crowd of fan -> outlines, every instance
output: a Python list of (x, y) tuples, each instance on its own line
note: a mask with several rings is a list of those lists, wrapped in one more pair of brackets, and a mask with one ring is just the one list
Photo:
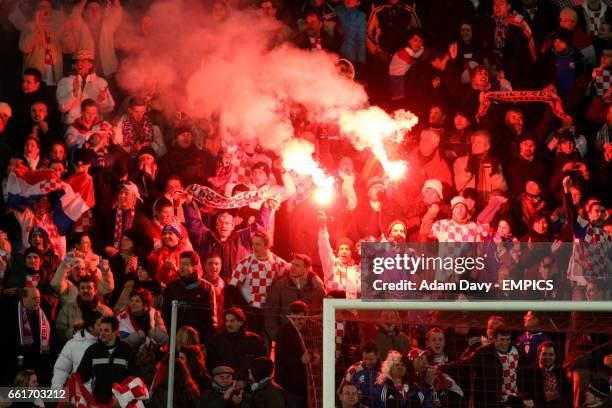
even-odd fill
[[(276, 38), (311, 52), (333, 52), (352, 63), (356, 80), (365, 85), (372, 102), (388, 109), (405, 108), (419, 115), (419, 123), (395, 149), (394, 158), (407, 161), (408, 171), (400, 180), (390, 180), (372, 153), (356, 151), (324, 124), (296, 118), (296, 136), (314, 143), (316, 160), (336, 179), (334, 201), (323, 212), (312, 196), (313, 180), (286, 170), (277, 154), (250, 138), (233, 145), (219, 140), (214, 124), (163, 111), (165, 94), (148, 90), (127, 96), (114, 78), (123, 56), (118, 45), (129, 14), (145, 38), (157, 24), (146, 12), (150, 2), (124, 1), (1, 0), (0, 7), (0, 171), (3, 193), (0, 223), (0, 281), (2, 308), (2, 384), (61, 386), (76, 372), (100, 403), (112, 400), (111, 385), (135, 374), (152, 389), (151, 406), (165, 406), (168, 384), (168, 329), (172, 300), (180, 300), (174, 406), (306, 407), (308, 396), (306, 367), (320, 364), (320, 353), (304, 348), (300, 331), (306, 316), (320, 314), (324, 297), (360, 298), (359, 241), (438, 242), (548, 243), (550, 249), (532, 269), (535, 279), (553, 279), (560, 284), (556, 299), (597, 300), (608, 299), (612, 234), (609, 214), (612, 112), (612, 12), (605, 1), (493, 0), (383, 1), (260, 1), (261, 16), (285, 23)], [(562, 353), (533, 326), (512, 346), (511, 333), (499, 324), (460, 358), (444, 353), (444, 330), (429, 327), (425, 339), (401, 333), (399, 314), (384, 312), (376, 330), (342, 328), (337, 347), (352, 346), (353, 359), (337, 363), (345, 369), (358, 358), (353, 351), (363, 346), (363, 360), (349, 368), (338, 394), (342, 406), (453, 406), (509, 407), (521, 406), (594, 407), (609, 403), (610, 336), (582, 333), (578, 328), (564, 339), (573, 351), (563, 357), (563, 370), (558, 366)], [(80, 218), (69, 234), (61, 235), (53, 219), (57, 197), (45, 194), (24, 208), (12, 202), (5, 191), (10, 173), (52, 168), (60, 178), (87, 172), (94, 182), (95, 206)], [(249, 189), (267, 193), (267, 199), (228, 212), (200, 205), (184, 188), (192, 183), (211, 187), (227, 198)], [(561, 98), (563, 114), (543, 104), (494, 102), (486, 114), (478, 115), (481, 92), (509, 90), (544, 90)], [(554, 256), (560, 242), (587, 243), (587, 249), (562, 262)], [(209, 5), (214, 24), (221, 23), (232, 10), (224, 1), (212, 0)], [(520, 258), (512, 256), (499, 262), (510, 277)]]

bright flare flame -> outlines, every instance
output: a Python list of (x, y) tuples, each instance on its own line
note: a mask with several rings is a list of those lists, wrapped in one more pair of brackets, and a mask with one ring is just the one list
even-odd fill
[(332, 201), (334, 192), (332, 186), (321, 186), (316, 189), (314, 195), (315, 200), (319, 205), (324, 206), (328, 204)]
[(321, 191), (321, 197), (328, 197), (326, 201), (330, 201), (333, 195), (333, 190), (334, 178), (326, 175), (317, 162), (312, 157), (314, 150), (314, 145), (306, 140), (297, 139), (293, 139), (286, 143), (281, 154), (283, 159), (284, 167), (288, 170), (292, 170), (298, 174), (312, 176), (313, 182)]
[(370, 148), (372, 152), (378, 159), (388, 177), (392, 179), (399, 179), (406, 173), (406, 163), (402, 161), (391, 161), (385, 148), (384, 143), (387, 141), (400, 142), (403, 138), (405, 133), (417, 124), (418, 119), (413, 113), (403, 110), (398, 110), (391, 116), (378, 107), (373, 106), (367, 109), (361, 110), (354, 112), (345, 112), (341, 113), (339, 121), (341, 133), (351, 138), (358, 149)]

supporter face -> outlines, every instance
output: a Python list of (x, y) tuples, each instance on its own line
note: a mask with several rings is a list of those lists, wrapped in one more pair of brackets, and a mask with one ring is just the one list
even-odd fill
[(89, 236), (87, 235), (83, 235), (79, 241), (77, 245), (77, 249), (85, 253), (87, 253), (91, 251), (91, 240)]
[(472, 79), (472, 84), (476, 87), (481, 88), (485, 88), (488, 86), (489, 82), (489, 72), (483, 69), (478, 69), (474, 74), (473, 78)]
[(264, 14), (265, 15), (269, 17), (275, 17), (276, 13), (276, 9), (271, 1), (265, 1), (260, 4), (261, 10)]
[(26, 309), (31, 311), (34, 310), (39, 310), (41, 301), (40, 291), (36, 288), (29, 287), (26, 288), (27, 292), (27, 296), (25, 298), (21, 299), (22, 303)]
[(259, 257), (263, 257), (267, 255), (267, 252), (268, 248), (265, 241), (262, 237), (258, 236), (254, 236), (251, 241), (252, 245), (252, 250), (255, 256)]
[(601, 64), (607, 68), (611, 67), (612, 65), (612, 50), (608, 49), (604, 49), (602, 52), (601, 57)]
[(37, 378), (37, 377), (34, 373), (32, 376), (31, 374), (29, 381), (27, 385), (28, 387), (37, 388), (39, 385)]
[(560, 28), (565, 28), (573, 31), (575, 27), (577, 18), (573, 11), (567, 10), (562, 10), (559, 17), (559, 24)]
[(558, 53), (564, 53), (568, 48), (568, 44), (567, 44), (559, 39), (555, 39), (553, 43), (553, 46), (554, 50)]
[(59, 144), (54, 144), (49, 151), (49, 159), (54, 160), (64, 161), (66, 158), (66, 150), (63, 145)]
[(32, 121), (35, 123), (39, 123), (43, 121), (47, 118), (48, 114), (47, 106), (43, 103), (34, 103), (31, 107), (30, 113)]
[(493, 5), (493, 12), (495, 16), (495, 17), (500, 18), (507, 16), (509, 12), (511, 7), (506, 0), (494, 0)]
[(436, 203), (440, 201), (440, 197), (436, 191), (430, 188), (428, 188), (422, 193), (423, 195), (423, 200), (426, 205), (430, 205)]
[(553, 278), (556, 274), (555, 261), (552, 257), (546, 257), (541, 261), (539, 271), (542, 277), (542, 279), (549, 279)]
[(469, 43), (472, 39), (473, 35), (472, 26), (469, 24), (462, 24), (460, 28), (460, 34), (461, 40), (465, 43)]
[(253, 183), (256, 187), (260, 187), (268, 183), (268, 176), (266, 172), (262, 169), (261, 168), (257, 168), (251, 171), (251, 178), (253, 182)]
[(434, 132), (429, 131), (425, 131), (421, 133), (419, 145), (419, 150), (422, 155), (428, 157), (434, 154), (439, 145), (440, 137)]
[(226, 19), (228, 14), (227, 8), (225, 4), (221, 2), (215, 2), (212, 6), (212, 15), (214, 20), (218, 22), (222, 21)]
[(341, 261), (341, 262), (345, 263), (349, 262), (352, 257), (352, 252), (350, 246), (345, 244), (343, 244), (338, 247), (338, 257)]
[(145, 116), (146, 112), (146, 106), (134, 106), (129, 108), (128, 108), (131, 118), (133, 121), (138, 123), (142, 122)]
[(379, 201), (379, 197), (383, 190), (384, 190), (384, 186), (381, 184), (374, 184), (368, 191), (368, 197), (370, 201)]
[(50, 169), (55, 171), (59, 177), (63, 177), (62, 176), (65, 172), (65, 168), (63, 164), (58, 162), (53, 162), (55, 163), (51, 163), (49, 166)]
[(405, 376), (406, 374), (407, 369), (403, 362), (401, 362), (396, 364), (391, 367), (390, 374), (392, 378), (401, 378)]
[(512, 111), (508, 111), (505, 119), (507, 124), (511, 129), (514, 133), (518, 135), (522, 133), (524, 122), (524, 118), (522, 112)]
[(408, 40), (408, 47), (414, 51), (416, 51), (420, 50), (423, 46), (423, 38), (418, 35), (414, 35), (413, 37)]
[(72, 264), (70, 270), (70, 274), (71, 278), (75, 281), (77, 281), (82, 277), (86, 276), (87, 275), (87, 271), (85, 262), (81, 259), (75, 258), (75, 259)]
[(497, 349), (503, 352), (507, 352), (510, 350), (511, 342), (511, 335), (507, 335), (497, 334), (494, 344)]
[(532, 226), (534, 231), (539, 234), (543, 234), (547, 233), (548, 229), (548, 222), (546, 218), (542, 217), (534, 222)]
[(509, 224), (504, 220), (501, 220), (498, 225), (497, 232), (502, 236), (510, 236), (511, 234), (511, 228)]
[(585, 290), (585, 297), (587, 301), (597, 301), (604, 300), (603, 296), (604, 294), (603, 292), (598, 285), (592, 282), (589, 282)]
[(183, 187), (181, 181), (178, 179), (169, 179), (166, 184), (166, 188), (165, 189), (166, 193), (173, 193), (177, 191), (182, 191)]
[(520, 143), (520, 155), (525, 158), (531, 160), (534, 158), (536, 147), (535, 143), (531, 140), (525, 140)]
[(10, 119), (7, 115), (3, 114), (0, 114), (0, 132), (1, 134), (4, 130), (9, 119)]
[(259, 143), (257, 138), (244, 138), (240, 143), (240, 145), (243, 151), (248, 154), (254, 154)]
[(29, 268), (36, 271), (40, 269), (41, 263), (41, 259), (39, 255), (34, 253), (31, 253), (26, 256), (25, 261), (25, 266)]
[(344, 174), (352, 175), (354, 171), (354, 166), (353, 162), (350, 158), (346, 157), (344, 157), (340, 160), (338, 168), (338, 170)]
[(87, 281), (89, 282), (83, 282), (79, 283), (78, 290), (78, 294), (81, 299), (86, 302), (89, 302), (93, 300), (96, 295), (96, 289), (94, 284), (95, 283)]
[(112, 326), (110, 323), (101, 323), (100, 326), (99, 336), (101, 341), (105, 344), (112, 344), (115, 339), (116, 339), (117, 335), (117, 333), (113, 331)]
[(89, 106), (83, 110), (82, 109), (81, 116), (82, 114), (82, 119), (85, 123), (89, 124), (93, 123), (96, 119), (98, 115), (98, 108), (95, 106)]
[(461, 204), (458, 204), (453, 207), (452, 212), (452, 219), (456, 222), (461, 223), (466, 221), (466, 220), (469, 216), (468, 210), (466, 206)]
[(145, 311), (145, 307), (143, 302), (140, 296), (131, 296), (129, 300), (130, 304), (129, 302), (130, 313), (134, 315), (140, 315)]
[(137, 271), (137, 276), (139, 281), (148, 281), (150, 278), (149, 274), (142, 266), (138, 266)]
[(404, 242), (406, 238), (406, 230), (403, 224), (399, 223), (397, 223), (392, 226), (391, 231), (391, 237), (393, 242)]
[(291, 263), (291, 266), (289, 274), (291, 278), (301, 278), (306, 276), (308, 272), (308, 268), (302, 259), (300, 259), (294, 258)]
[(605, 219), (606, 214), (606, 210), (604, 206), (599, 204), (593, 204), (595, 205), (591, 205), (589, 210), (588, 211), (588, 217), (590, 222), (594, 224), (602, 224)]
[(371, 369), (376, 366), (376, 365), (378, 361), (378, 356), (377, 354), (372, 352), (370, 353), (366, 353), (364, 352), (362, 356), (362, 360), (364, 365), (367, 369)]
[(395, 312), (391, 311), (383, 311), (380, 315), (380, 321), (381, 321), (380, 325), (386, 333), (392, 333), (395, 329), (398, 322), (398, 318)]
[(343, 406), (351, 407), (356, 405), (359, 401), (359, 395), (358, 390), (356, 386), (352, 384), (343, 386), (342, 391), (339, 395), (339, 398)]
[(23, 75), (22, 80), (22, 90), (24, 94), (27, 94), (32, 93), (37, 91), (40, 85), (40, 84), (33, 75)]
[(234, 226), (233, 217), (229, 214), (221, 214), (217, 219), (216, 224), (216, 228), (219, 235), (222, 240), (228, 238), (231, 234), (233, 230)]
[(77, 75), (84, 77), (90, 73), (93, 66), (93, 62), (91, 60), (87, 59), (81, 59), (74, 61), (74, 68)]
[(477, 155), (483, 154), (489, 151), (490, 147), (490, 143), (486, 137), (479, 136), (475, 136), (477, 137), (472, 138), (472, 144), (471, 146), (472, 154)]
[(540, 186), (536, 183), (532, 181), (528, 181), (526, 184), (525, 189), (526, 192), (530, 197), (533, 201), (539, 201), (542, 192)]
[(443, 333), (432, 332), (427, 340), (427, 347), (436, 355), (442, 354), (445, 346), (445, 338)]
[(460, 114), (456, 114), (454, 118), (454, 125), (457, 130), (463, 130), (467, 128), (470, 124), (469, 120), (465, 116)]
[(192, 144), (193, 140), (193, 136), (191, 132), (187, 131), (177, 135), (175, 143), (180, 148), (185, 149), (189, 148)]
[(45, 198), (44, 198), (32, 204), (34, 213), (38, 216), (41, 216), (47, 213), (49, 209), (49, 204), (47, 199)]
[(206, 260), (204, 266), (204, 270), (206, 279), (214, 282), (219, 277), (222, 267), (222, 260), (217, 257), (211, 257)]
[(119, 192), (118, 201), (119, 205), (122, 209), (126, 210), (127, 209), (131, 209), (135, 207), (137, 199), (135, 193), (125, 188), (124, 188)]
[(172, 248), (177, 246), (179, 243), (179, 239), (175, 233), (170, 231), (167, 231), (162, 234), (162, 241), (164, 246)]
[(38, 232), (31, 234), (29, 242), (32, 247), (40, 249), (44, 249), (45, 240), (42, 234)]
[(306, 26), (306, 32), (308, 36), (316, 38), (320, 37), (321, 27), (322, 29), (323, 24), (317, 15), (313, 14), (306, 16), (305, 20)]
[(229, 387), (233, 382), (233, 378), (232, 374), (216, 374), (218, 375), (214, 375), (213, 379), (215, 383), (222, 387)]
[(439, 127), (443, 126), (446, 116), (442, 110), (438, 106), (434, 106), (430, 109), (429, 116), (429, 124), (435, 127)]
[(187, 258), (180, 258), (180, 268), (179, 273), (181, 277), (187, 278), (192, 276), (195, 272), (195, 266), (191, 264), (191, 259)]
[(39, 156), (40, 150), (38, 143), (34, 140), (32, 139), (28, 139), (25, 144), (24, 147), (24, 156), (25, 156), (29, 158), (36, 158)]
[(540, 323), (538, 318), (530, 311), (529, 310), (524, 317), (524, 328), (527, 330), (532, 330), (537, 329)]
[(304, 327), (304, 326), (306, 322), (306, 315), (302, 312), (298, 313), (290, 313), (288, 317), (293, 323), (298, 330)]
[(102, 11), (100, 5), (96, 2), (90, 2), (86, 7), (83, 14), (84, 19), (89, 23), (94, 23), (100, 20)]
[(555, 349), (552, 347), (544, 347), (540, 350), (539, 359), (539, 363), (540, 367), (548, 368), (552, 367), (555, 363), (556, 358)]
[(131, 252), (134, 248), (134, 244), (129, 237), (125, 236), (124, 235), (121, 239), (120, 244), (120, 250), (123, 252)]
[(225, 327), (227, 332), (230, 333), (238, 333), (243, 325), (244, 323), (238, 320), (235, 315), (231, 314), (226, 314), (225, 317)]
[(157, 216), (158, 220), (161, 225), (165, 225), (171, 223), (174, 219), (174, 211), (173, 207), (169, 206), (165, 207), (163, 207)]

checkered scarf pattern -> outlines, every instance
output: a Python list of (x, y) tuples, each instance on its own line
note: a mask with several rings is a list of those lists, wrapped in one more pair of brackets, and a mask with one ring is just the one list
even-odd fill
[(129, 376), (122, 382), (113, 384), (112, 388), (112, 392), (118, 403), (121, 408), (144, 408), (143, 400), (149, 400), (149, 395), (147, 387), (142, 378)]
[(544, 391), (546, 402), (551, 401), (559, 399), (560, 397), (558, 380), (552, 369), (542, 368), (543, 375), (544, 381)]
[(51, 37), (49, 32), (48, 32), (44, 34), (45, 40), (45, 56), (44, 61), (45, 65), (49, 65), (51, 66), (53, 65), (53, 61), (51, 49), (52, 46), (51, 41)]
[(592, 81), (595, 91), (595, 95), (598, 97), (603, 97), (608, 90), (612, 84), (612, 72), (604, 67), (598, 67), (593, 70), (592, 75)]
[(574, 241), (579, 244), (574, 247), (577, 252), (578, 260), (582, 267), (583, 277), (596, 279), (605, 277), (612, 268), (610, 261), (609, 255), (612, 251), (612, 236), (601, 228), (595, 227), (582, 217), (578, 217), (576, 228), (582, 230), (582, 234), (575, 234)]
[(309, 197), (313, 188), (313, 184), (311, 176), (306, 176), (298, 174), (291, 170), (290, 173), (294, 181), (296, 188), (296, 193), (288, 199), (292, 201), (292, 206), (294, 207), (298, 205)]
[(602, 7), (598, 10), (592, 10), (588, 7), (582, 7), (588, 19), (589, 25), (588, 27), (590, 32), (589, 33), (590, 36), (594, 37), (598, 36), (599, 31), (601, 27), (603, 21), (601, 20), (602, 14)]
[(131, 228), (134, 220), (135, 213), (135, 209), (125, 210), (118, 207), (116, 211), (115, 224), (114, 236), (114, 240), (113, 244), (114, 248), (119, 248), (121, 240), (125, 232)]
[(95, 219), (94, 220), (93, 214), (91, 210), (88, 210), (79, 218), (74, 226), (73, 231), (76, 233), (86, 233), (93, 227)]
[(30, 275), (32, 274), (26, 274), (25, 279), (25, 287), (37, 287), (40, 281), (40, 274)]
[(506, 353), (497, 352), (503, 369), (503, 381), (501, 391), (502, 401), (506, 401), (509, 397), (518, 395), (517, 378), (517, 370), (519, 358), (518, 350), (512, 346), (510, 351)]
[(239, 262), (234, 270), (230, 280), (230, 285), (239, 287), (249, 305), (256, 308), (263, 308), (268, 292), (275, 278), (282, 276), (289, 267), (288, 263), (273, 253), (270, 253), (267, 260), (263, 261), (259, 260), (255, 255), (250, 255)]
[(354, 299), (358, 298), (361, 291), (361, 277), (359, 265), (355, 265), (343, 266), (339, 259), (336, 259), (334, 267), (334, 272), (328, 279), (326, 283), (326, 287), (328, 291), (341, 291), (345, 292), (348, 299)]

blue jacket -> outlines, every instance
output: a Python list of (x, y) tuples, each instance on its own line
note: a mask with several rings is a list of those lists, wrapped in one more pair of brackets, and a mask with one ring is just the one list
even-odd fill
[(366, 53), (367, 22), (365, 13), (356, 8), (347, 8), (343, 5), (336, 7), (336, 15), (343, 33), (343, 40), (340, 49), (340, 56), (347, 59), (353, 63), (365, 63)]

